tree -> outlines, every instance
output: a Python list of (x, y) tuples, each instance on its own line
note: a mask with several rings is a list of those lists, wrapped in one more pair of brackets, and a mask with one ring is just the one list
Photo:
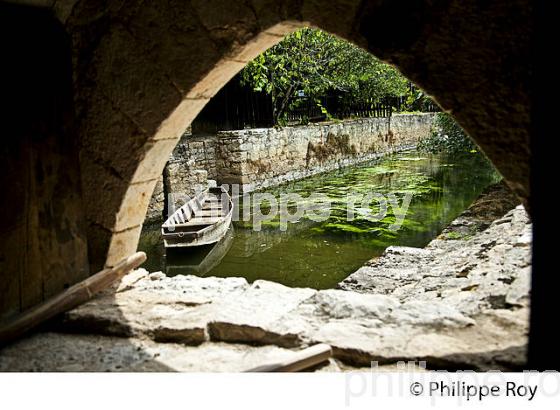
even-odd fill
[(432, 154), (443, 153), (455, 155), (477, 152), (477, 147), (467, 135), (463, 129), (456, 122), (451, 115), (443, 112), (435, 114), (432, 129), (430, 135), (419, 141), (418, 146), (418, 151)]
[(312, 98), (323, 95), (330, 91), (342, 92), (346, 100), (378, 102), (385, 97), (405, 95), (409, 89), (409, 82), (393, 67), (379, 60), (365, 50), (318, 29), (304, 28), (289, 35), (281, 42), (260, 55), (246, 66), (241, 75), (243, 84), (248, 84), (256, 91), (264, 91), (272, 96), (275, 124), (290, 106), (299, 102), (292, 98), (299, 91)]

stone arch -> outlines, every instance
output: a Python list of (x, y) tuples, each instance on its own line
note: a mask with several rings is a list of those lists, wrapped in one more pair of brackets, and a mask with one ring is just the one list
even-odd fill
[[(259, 33), (245, 44), (238, 46), (217, 61), (209, 70), (180, 100), (177, 105), (161, 123), (140, 149), (141, 154), (128, 183), (123, 192), (111, 228), (111, 236), (109, 241), (104, 265), (112, 266), (135, 251), (150, 198), (158, 178), (161, 174), (168, 158), (184, 132), (206, 103), (234, 76), (250, 61), (259, 54), (280, 41), (287, 35), (304, 24), (293, 22), (283, 22)], [(95, 185), (95, 180), (89, 182)]]
[(146, 208), (157, 178), (180, 135), (209, 99), (252, 58), (279, 41), (288, 33), (304, 25), (318, 26), (366, 48), (377, 56), (395, 65), (408, 77), (432, 95), (445, 110), (450, 111), (493, 162), (520, 197), (526, 201), (529, 196), (529, 71), (529, 13), (527, 1), (499, 2), (483, 5), (476, 1), (452, 1), (435, 5), (427, 1), (334, 1), (272, 2), (257, 0), (246, 2), (210, 1), (172, 2), (157, 6), (133, 2), (129, 7), (90, 8), (90, 1), (81, 0), (66, 14), (59, 12), (73, 38), (77, 112), (82, 149), (80, 156), (83, 192), (88, 230), (89, 257), (92, 267), (111, 265), (135, 250)]
[[(293, 30), (306, 24), (319, 27), (364, 47), (378, 57), (397, 66), (401, 72), (433, 96), (444, 109), (452, 113), (493, 162), (523, 201), (529, 200), (530, 113), (533, 108), (530, 89), (532, 25), (530, 1), (524, 0), (481, 2), (477, 0), (297, 0), (170, 0), (165, 2), (89, 0), (26, 0), (12, 4), (1, 3), (4, 37), (10, 41), (7, 58), (13, 75), (4, 79), (11, 94), (9, 142), (0, 153), (4, 180), (13, 186), (11, 198), (3, 198), (2, 207), (12, 214), (1, 229), (4, 238), (0, 252), (0, 282), (3, 298), (0, 307), (0, 315), (8, 315), (27, 308), (106, 265), (112, 265), (135, 250), (149, 197), (167, 158), (182, 131), (215, 92), (249, 60)], [(37, 69), (36, 53), (27, 50), (42, 50), (46, 63)], [(35, 15), (38, 35), (23, 29)], [(50, 47), (61, 52), (49, 54)], [(20, 206), (13, 206), (14, 197)]]

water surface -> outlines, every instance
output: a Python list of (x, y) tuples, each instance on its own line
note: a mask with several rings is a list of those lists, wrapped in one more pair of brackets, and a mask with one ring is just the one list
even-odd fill
[[(289, 286), (308, 287), (320, 289), (331, 288), (372, 258), (379, 255), (390, 245), (422, 247), (435, 237), (475, 199), (489, 184), (498, 181), (499, 177), (491, 166), (476, 153), (459, 159), (449, 159), (442, 155), (424, 155), (413, 151), (386, 157), (380, 161), (362, 164), (308, 178), (263, 191), (280, 198), (282, 194), (296, 193), (307, 199), (311, 193), (322, 193), (331, 200), (331, 215), (326, 221), (318, 222), (305, 218), (296, 223), (289, 223), (286, 231), (280, 231), (278, 218), (263, 222), (260, 233), (253, 230), (254, 221), (236, 221), (224, 241), (213, 247), (194, 248), (166, 255), (158, 228), (145, 228), (138, 248), (148, 253), (148, 260), (143, 267), (151, 271), (161, 270), (169, 275), (184, 274), (225, 277), (232, 276), (244, 277), (249, 281), (264, 279), (279, 282)], [(371, 192), (383, 194), (393, 193), (401, 205), (405, 194), (411, 194), (412, 198), (401, 228), (395, 232), (389, 228), (396, 221), (390, 205), (386, 216), (381, 220), (373, 221), (359, 214), (360, 201), (353, 206), (357, 219), (347, 222), (348, 198), (360, 196)], [(372, 200), (371, 211), (374, 215), (379, 212), (378, 202)], [(291, 201), (291, 209), (296, 205)]]

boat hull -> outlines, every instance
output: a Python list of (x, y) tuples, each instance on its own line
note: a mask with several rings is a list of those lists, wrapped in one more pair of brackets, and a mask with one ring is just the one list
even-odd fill
[[(206, 193), (206, 198), (196, 197), (180, 208), (162, 225), (162, 235), (165, 248), (185, 248), (202, 246), (214, 244), (222, 239), (227, 232), (231, 224), (233, 211), (233, 204), (231, 198), (225, 189), (221, 188), (210, 188)], [(203, 207), (208, 203), (208, 208)]]
[(164, 244), (166, 248), (180, 248), (202, 246), (215, 243), (221, 240), (225, 235), (231, 223), (232, 213), (230, 212), (224, 219), (224, 220), (216, 224), (206, 233), (205, 233), (200, 237), (189, 239), (189, 241), (185, 241), (181, 238), (166, 238), (164, 235)]

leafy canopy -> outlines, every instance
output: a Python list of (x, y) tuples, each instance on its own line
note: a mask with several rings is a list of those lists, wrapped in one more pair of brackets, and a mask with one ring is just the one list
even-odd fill
[(430, 135), (420, 141), (417, 148), (421, 152), (436, 154), (437, 153), (444, 153), (453, 155), (477, 152), (477, 147), (462, 129), (449, 114), (441, 112), (436, 114)]
[(242, 83), (250, 86), (256, 91), (264, 91), (272, 96), (277, 116), (291, 104), (290, 100), (298, 91), (303, 91), (306, 96), (321, 96), (330, 91), (342, 92), (346, 98), (361, 101), (379, 102), (384, 97), (405, 95), (410, 89), (410, 83), (393, 67), (381, 61), (366, 51), (350, 43), (318, 29), (304, 28), (289, 35), (282, 41), (257, 57), (246, 66), (241, 75)]

